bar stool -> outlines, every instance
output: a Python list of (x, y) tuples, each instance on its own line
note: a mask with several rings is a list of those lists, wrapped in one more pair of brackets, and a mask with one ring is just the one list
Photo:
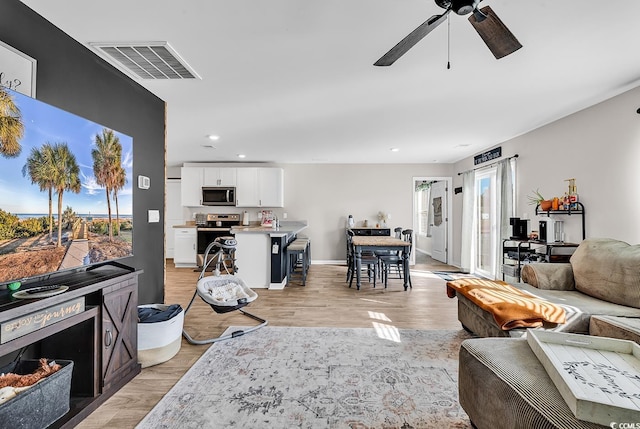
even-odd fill
[(293, 275), (299, 265), (301, 269), (300, 275), (301, 273), (302, 286), (306, 285), (306, 278), (310, 261), (309, 254), (310, 240), (308, 240), (297, 238), (287, 246), (287, 274), (289, 281)]
[(307, 243), (307, 248), (306, 252), (307, 264), (306, 269), (309, 270), (311, 263), (311, 241), (309, 237), (303, 236), (297, 236), (296, 239), (306, 241)]

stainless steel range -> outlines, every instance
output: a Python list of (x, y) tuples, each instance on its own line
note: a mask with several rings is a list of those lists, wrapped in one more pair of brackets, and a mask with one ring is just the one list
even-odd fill
[(208, 245), (218, 237), (231, 235), (231, 226), (240, 225), (240, 214), (206, 214), (206, 215), (196, 215), (197, 233), (197, 258), (198, 266), (202, 267), (204, 262), (204, 254)]

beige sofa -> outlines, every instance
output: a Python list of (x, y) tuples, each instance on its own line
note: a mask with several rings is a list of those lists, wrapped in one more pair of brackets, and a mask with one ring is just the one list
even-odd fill
[[(459, 355), (459, 402), (477, 429), (506, 429), (521, 428), (556, 429), (565, 428), (594, 429), (607, 427), (576, 419), (540, 362), (524, 338), (476, 338), (463, 341)], [(523, 283), (514, 286), (562, 306), (567, 313), (567, 324), (545, 327), (558, 331), (589, 333), (591, 316), (615, 316), (640, 317), (640, 247), (609, 239), (588, 239), (581, 243), (567, 264), (528, 264), (522, 270)], [(492, 315), (482, 310), (462, 295), (458, 293), (459, 305), (458, 317), (463, 326), (482, 336), (522, 336), (524, 330), (519, 329), (508, 331), (499, 329)], [(593, 323), (608, 317), (594, 317), (591, 321), (591, 334), (619, 337), (619, 333), (609, 333), (606, 328), (600, 329)], [(616, 323), (627, 320), (636, 327), (637, 319), (616, 319)]]
[[(602, 238), (585, 239), (578, 247), (570, 259), (569, 263), (560, 264), (552, 263), (538, 263), (526, 264), (522, 270), (522, 283), (514, 284), (517, 288), (565, 308), (567, 320), (565, 324), (544, 326), (543, 328), (576, 333), (588, 333), (591, 315), (640, 317), (640, 245), (633, 246), (621, 241)], [(464, 328), (481, 337), (520, 337), (525, 333), (525, 329), (502, 330), (495, 321), (492, 314), (480, 308), (461, 294), (458, 294), (458, 318)]]

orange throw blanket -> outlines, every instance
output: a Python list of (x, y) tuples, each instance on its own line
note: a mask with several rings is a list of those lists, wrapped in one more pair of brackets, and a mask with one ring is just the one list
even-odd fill
[(502, 281), (485, 280), (477, 278), (465, 278), (447, 282), (447, 294), (449, 298), (454, 298), (458, 292), (463, 295), (482, 309), (491, 313), (501, 330), (508, 330), (516, 328), (530, 328), (543, 326), (543, 322), (558, 324), (565, 323), (566, 317), (565, 310), (559, 306), (524, 292)]

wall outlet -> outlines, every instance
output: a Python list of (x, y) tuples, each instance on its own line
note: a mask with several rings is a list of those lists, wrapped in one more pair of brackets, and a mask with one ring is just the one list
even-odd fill
[(283, 219), (287, 219), (288, 214), (285, 212), (283, 214)]

